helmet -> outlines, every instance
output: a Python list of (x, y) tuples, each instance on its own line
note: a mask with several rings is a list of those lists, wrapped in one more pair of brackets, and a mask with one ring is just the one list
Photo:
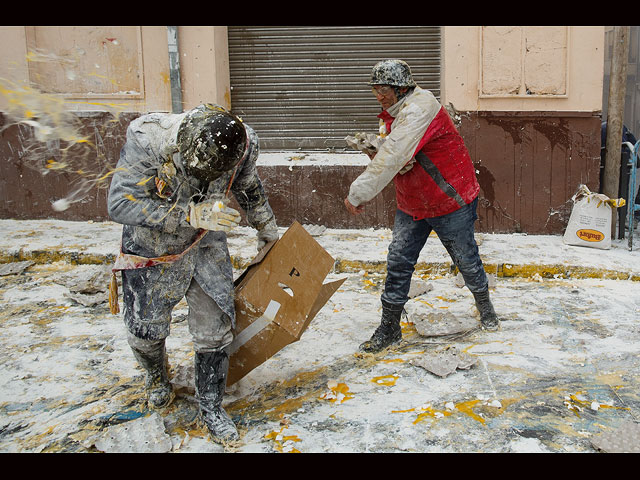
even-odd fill
[(226, 172), (233, 169), (243, 158), (247, 147), (247, 136), (245, 128), (241, 120), (221, 107), (211, 104), (203, 104), (188, 112), (179, 127), (177, 135), (177, 146), (183, 158), (185, 171), (189, 175), (202, 181), (209, 182), (214, 180)]
[(371, 79), (368, 85), (389, 85), (399, 87), (415, 87), (416, 85), (413, 79), (409, 65), (405, 61), (393, 59), (394, 60), (384, 60), (377, 63), (373, 68), (371, 74)]

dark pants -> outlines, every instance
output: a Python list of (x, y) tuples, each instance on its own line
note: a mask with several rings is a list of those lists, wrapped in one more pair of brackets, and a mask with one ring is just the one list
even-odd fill
[(387, 275), (382, 300), (393, 305), (404, 305), (407, 301), (412, 277), (419, 255), (431, 232), (435, 231), (454, 263), (461, 273), (469, 290), (473, 293), (488, 290), (488, 281), (474, 236), (474, 223), (477, 218), (477, 198), (469, 204), (447, 215), (414, 221), (413, 217), (399, 210), (396, 213), (392, 239), (387, 258)]
[[(204, 352), (217, 351), (229, 345), (233, 339), (233, 329), (231, 319), (219, 307), (213, 298), (207, 295), (195, 279), (191, 279), (190, 285), (186, 292), (185, 297), (189, 309), (187, 318), (189, 331), (192, 337), (194, 352), (199, 353)], [(171, 302), (167, 300), (163, 308), (157, 309), (158, 315), (154, 318), (147, 318), (137, 314), (132, 314), (136, 305), (124, 303), (127, 314), (124, 323), (128, 328), (128, 336), (129, 344), (134, 348), (143, 352), (152, 351), (165, 341), (170, 332), (171, 313), (177, 301)], [(156, 296), (161, 296), (158, 292)]]

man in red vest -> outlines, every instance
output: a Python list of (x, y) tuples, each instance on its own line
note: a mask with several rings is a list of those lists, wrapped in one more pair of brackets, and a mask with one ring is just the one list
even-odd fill
[(380, 120), (380, 136), (384, 138), (384, 142), (365, 170), (352, 184), (344, 203), (349, 212), (355, 215), (361, 213), (363, 206), (381, 192), (390, 181), (395, 182), (397, 210), (387, 261), (387, 276), (381, 300), (383, 308), (381, 322), (370, 340), (361, 345), (361, 351), (377, 352), (401, 340), (400, 316), (408, 299), (411, 278), (419, 255), (432, 229), (436, 233), (462, 275), (480, 313), (482, 328), (489, 330), (498, 330), (499, 322), (489, 297), (488, 282), (474, 236), (474, 226), (479, 188), (473, 164), (462, 139), (446, 111), (430, 91), (421, 88), (415, 84), (408, 64), (400, 60), (385, 60), (376, 64), (372, 71), (370, 84), (383, 110), (378, 116)]

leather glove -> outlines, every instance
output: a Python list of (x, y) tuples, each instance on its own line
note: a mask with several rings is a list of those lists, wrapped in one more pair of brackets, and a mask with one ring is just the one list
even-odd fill
[(241, 216), (238, 211), (225, 205), (221, 200), (208, 200), (195, 204), (192, 201), (189, 205), (190, 209), (189, 222), (192, 227), (197, 229), (200, 228), (208, 230), (228, 232), (237, 226), (241, 220)]
[(257, 248), (259, 252), (267, 243), (280, 239), (277, 227), (274, 219), (265, 225), (257, 234), (258, 242)]

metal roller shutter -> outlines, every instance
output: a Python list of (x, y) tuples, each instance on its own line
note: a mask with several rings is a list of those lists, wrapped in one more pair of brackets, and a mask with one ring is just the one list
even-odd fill
[(241, 117), (259, 133), (262, 150), (341, 150), (345, 148), (344, 136), (360, 131), (375, 131), (378, 125), (376, 117), (380, 108), (367, 84), (373, 65), (379, 60), (397, 58), (407, 61), (418, 84), (440, 97), (440, 28), (421, 26), (281, 26), (228, 26), (232, 111)]

